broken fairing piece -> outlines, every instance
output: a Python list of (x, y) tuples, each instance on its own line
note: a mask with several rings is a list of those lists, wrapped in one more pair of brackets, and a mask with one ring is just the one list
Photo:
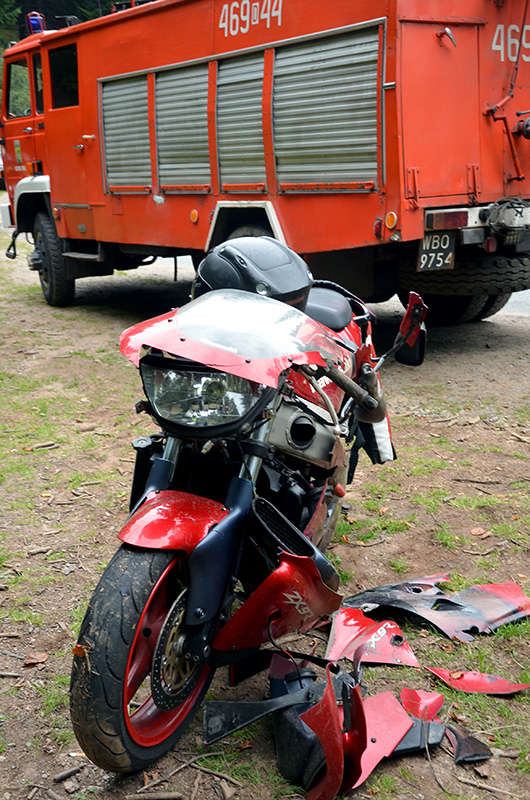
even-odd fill
[(442, 723), (438, 721), (426, 721), (423, 719), (417, 718), (413, 720), (413, 726), (399, 743), (392, 753), (393, 756), (402, 756), (420, 752), (424, 752), (426, 747), (431, 748), (441, 744), (446, 733), (446, 726)]
[(449, 686), (456, 690), (469, 693), (480, 693), (496, 695), (507, 695), (522, 691), (530, 688), (530, 683), (512, 683), (501, 677), (494, 675), (481, 673), (474, 671), (465, 672), (454, 670), (453, 671), (428, 667), (424, 667)]
[(400, 699), (402, 704), (405, 709), (411, 716), (427, 722), (437, 719), (437, 715), (443, 704), (444, 700), (444, 695), (436, 692), (428, 692), (421, 690), (413, 690), (403, 686), (400, 693)]
[(413, 726), (413, 722), (391, 691), (364, 698), (363, 703), (366, 718), (367, 736), (367, 743), (366, 748), (361, 758), (361, 774), (356, 783), (351, 788), (356, 788), (364, 782), (383, 758), (391, 755), (402, 740)]
[[(315, 688), (327, 687), (325, 693), (319, 691), (320, 701), (317, 705), (299, 704), (278, 710), (273, 716), (277, 766), (282, 776), (291, 782), (310, 790), (309, 798), (333, 798), (345, 786), (352, 786), (361, 775), (360, 759), (366, 747), (366, 728), (360, 687), (353, 682), (343, 683), (340, 698), (337, 697), (336, 686), (333, 702), (329, 691), (330, 675), (328, 667), (328, 682), (316, 684)], [(316, 678), (315, 673), (308, 669), (293, 670), (293, 663), (275, 654), (270, 671), (271, 695), (275, 697), (299, 692), (302, 684), (306, 689)], [(340, 743), (337, 737), (337, 730), (340, 735)], [(338, 698), (343, 705), (337, 705)]]
[(326, 687), (322, 699), (318, 704), (313, 706), (301, 715), (302, 722), (310, 728), (317, 736), (323, 748), (326, 769), (317, 782), (308, 793), (307, 800), (335, 800), (342, 786), (344, 770), (344, 756), (341, 726), (337, 711), (337, 703), (330, 669), (328, 665)]
[[(399, 627), (392, 621), (387, 620), (380, 623), (367, 639), (362, 659), (366, 663), (404, 665), (416, 667), (420, 666), (416, 658)], [(358, 637), (365, 633), (367, 629), (373, 629), (374, 621), (365, 615), (360, 608), (341, 608), (333, 616), (326, 658), (332, 661), (337, 661), (343, 658), (352, 659), (356, 648)]]
[(468, 731), (463, 727), (456, 724), (452, 723), (447, 725), (446, 731), (446, 735), (453, 749), (455, 765), (462, 762), (471, 763), (488, 760), (493, 754), (490, 748), (484, 743), (475, 737), (470, 735)]
[(418, 616), (429, 621), (449, 637), (466, 642), (473, 640), (473, 634), (491, 632), (504, 624), (516, 621), (530, 614), (530, 599), (518, 585), (512, 582), (501, 584), (477, 585), (463, 591), (450, 594), (445, 593), (435, 585), (447, 581), (450, 576), (444, 575), (423, 577), (418, 579), (371, 589), (343, 600), (343, 608), (360, 608), (366, 613), (382, 610), (395, 609)]

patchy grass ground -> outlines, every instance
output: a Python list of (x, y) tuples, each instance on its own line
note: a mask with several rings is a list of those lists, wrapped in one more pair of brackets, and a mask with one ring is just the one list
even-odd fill
[[(116, 535), (125, 520), (133, 459), (129, 441), (153, 426), (133, 411), (141, 389), (135, 370), (118, 354), (118, 338), (122, 328), (185, 301), (190, 285), (167, 283), (150, 271), (80, 282), (76, 306), (57, 310), (44, 304), (36, 276), (20, 264), (0, 259), (2, 412), (0, 422), (2, 512), (0, 522), (0, 773), (3, 800), (103, 796), (122, 800), (155, 779), (175, 773), (157, 788), (199, 800), (228, 796), (235, 788), (239, 799), (304, 796), (277, 774), (271, 724), (267, 719), (212, 749), (217, 753), (195, 763), (225, 776), (178, 767), (202, 752), (200, 719), (195, 722), (177, 750), (155, 765), (149, 774), (117, 779), (90, 765), (80, 752), (68, 721), (67, 696), (72, 646), (90, 594), (117, 544)], [(345, 512), (330, 554), (343, 575), (345, 596), (375, 586), (424, 575), (450, 572), (452, 591), (477, 583), (516, 581), (530, 594), (530, 390), (528, 372), (530, 321), (526, 317), (502, 313), (474, 326), (431, 330), (427, 363), (415, 371), (393, 363), (383, 373), (399, 460), (376, 469), (364, 458), (345, 499)], [(498, 752), (478, 774), (470, 767), (454, 767), (446, 746), (432, 753), (432, 765), (424, 755), (386, 761), (355, 795), (380, 798), (530, 797), (530, 692), (507, 698), (458, 694), (439, 683), (424, 670), (367, 667), (364, 680), (369, 693), (408, 686), (445, 693), (444, 715), (463, 724)], [(530, 681), (530, 626), (528, 621), (504, 627), (495, 634), (462, 646), (410, 621), (401, 624), (421, 664), (496, 673), (517, 682)], [(263, 697), (267, 686), (262, 678), (228, 693), (221, 672), (210, 694), (214, 697)], [(386, 305), (376, 336), (381, 351), (395, 333), (396, 307)], [(53, 778), (74, 766), (81, 770), (65, 781)]]

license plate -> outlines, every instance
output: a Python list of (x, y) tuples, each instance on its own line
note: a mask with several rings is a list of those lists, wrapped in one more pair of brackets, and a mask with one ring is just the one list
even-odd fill
[(456, 235), (456, 231), (444, 231), (437, 233), (429, 233), (425, 235), (420, 246), (417, 271), (430, 271), (454, 268), (455, 247)]

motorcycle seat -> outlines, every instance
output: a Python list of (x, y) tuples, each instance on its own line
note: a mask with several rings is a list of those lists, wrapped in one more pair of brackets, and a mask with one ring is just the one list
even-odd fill
[(336, 332), (339, 332), (348, 326), (352, 319), (353, 313), (348, 299), (333, 289), (321, 287), (314, 287), (310, 290), (305, 312), (308, 316)]

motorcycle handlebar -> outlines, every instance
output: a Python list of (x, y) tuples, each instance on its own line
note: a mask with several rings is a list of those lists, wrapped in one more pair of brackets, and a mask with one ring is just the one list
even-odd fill
[(379, 401), (372, 396), (360, 386), (343, 373), (333, 366), (328, 366), (327, 371), (329, 378), (351, 398), (365, 409), (372, 412), (378, 405)]

